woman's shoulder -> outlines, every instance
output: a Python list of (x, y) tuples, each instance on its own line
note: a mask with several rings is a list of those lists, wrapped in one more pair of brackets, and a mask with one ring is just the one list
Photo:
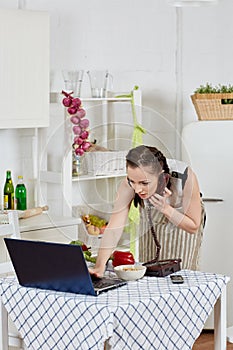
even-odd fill
[(175, 172), (183, 174), (189, 166), (188, 165), (188, 164), (180, 160), (174, 159), (169, 159), (168, 157), (167, 161), (170, 171), (171, 172)]
[(115, 210), (119, 210), (118, 209), (122, 210), (122, 208), (128, 208), (130, 204), (134, 197), (134, 192), (133, 190), (129, 185), (127, 181), (127, 178), (126, 178), (121, 181), (119, 186), (118, 189), (115, 201)]
[(119, 193), (123, 196), (124, 196), (128, 197), (132, 199), (133, 198), (135, 193), (134, 192), (134, 191), (130, 186), (128, 182), (127, 177), (125, 177), (120, 183), (119, 187), (118, 188), (118, 193)]

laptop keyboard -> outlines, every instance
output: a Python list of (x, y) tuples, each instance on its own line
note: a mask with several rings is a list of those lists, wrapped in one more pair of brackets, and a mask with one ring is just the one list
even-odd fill
[(91, 275), (92, 280), (94, 288), (100, 289), (103, 288), (114, 285), (118, 285), (120, 283), (118, 282), (123, 282), (122, 280), (116, 279), (103, 278), (99, 278), (95, 276)]

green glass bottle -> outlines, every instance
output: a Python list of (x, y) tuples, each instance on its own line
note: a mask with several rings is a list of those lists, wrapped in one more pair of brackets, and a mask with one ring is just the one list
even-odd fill
[(15, 191), (15, 195), (16, 209), (19, 210), (26, 210), (27, 208), (27, 193), (26, 188), (23, 182), (23, 176), (18, 176), (18, 182)]
[(12, 171), (8, 170), (6, 172), (6, 179), (4, 187), (4, 210), (13, 210), (14, 208), (14, 188), (11, 176), (11, 172)]

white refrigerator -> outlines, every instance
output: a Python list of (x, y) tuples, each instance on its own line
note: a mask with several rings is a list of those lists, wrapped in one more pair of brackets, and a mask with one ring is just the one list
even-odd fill
[[(182, 135), (182, 159), (188, 163), (197, 175), (205, 204), (207, 216), (201, 253), (201, 264), (200, 266), (202, 271), (224, 274), (230, 277), (231, 279), (227, 286), (227, 327), (233, 327), (233, 121), (201, 121), (190, 123), (183, 128)], [(213, 314), (206, 323), (205, 328), (213, 329)]]

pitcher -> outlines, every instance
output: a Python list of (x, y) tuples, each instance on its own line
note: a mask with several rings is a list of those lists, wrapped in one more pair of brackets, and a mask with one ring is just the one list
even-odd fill
[(75, 94), (73, 95), (80, 96), (81, 94), (81, 87), (83, 79), (84, 71), (85, 70), (63, 70), (62, 72), (65, 85), (65, 88), (67, 92), (72, 92)]
[(110, 82), (112, 85), (112, 75), (106, 70), (94, 70), (90, 71), (87, 71), (88, 76), (89, 76), (91, 92), (91, 96), (94, 98), (105, 98), (108, 90), (109, 88)]

